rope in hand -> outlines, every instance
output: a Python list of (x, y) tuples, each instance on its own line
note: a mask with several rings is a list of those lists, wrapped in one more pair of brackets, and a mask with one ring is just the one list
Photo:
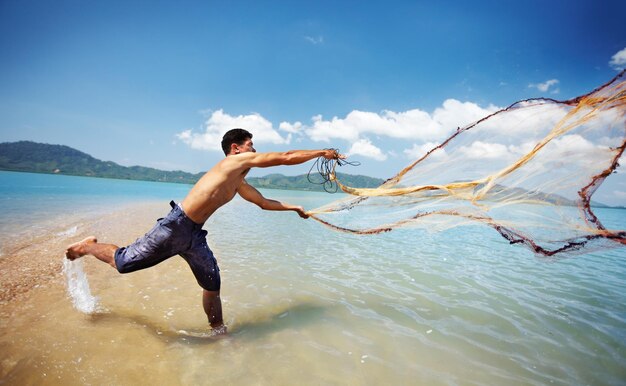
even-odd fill
[[(337, 158), (333, 159), (327, 159), (323, 157), (318, 157), (311, 167), (307, 175), (307, 178), (310, 183), (315, 184), (322, 185), (325, 191), (329, 193), (336, 193), (338, 190), (338, 185), (336, 182), (335, 168), (338, 166), (350, 165), (351, 166), (359, 166), (361, 162), (355, 161), (346, 161), (346, 160)], [(311, 173), (312, 175), (314, 169), (316, 169), (322, 180), (321, 182), (312, 180)], [(339, 154), (338, 149), (329, 148), (324, 150), (333, 150), (338, 156)]]

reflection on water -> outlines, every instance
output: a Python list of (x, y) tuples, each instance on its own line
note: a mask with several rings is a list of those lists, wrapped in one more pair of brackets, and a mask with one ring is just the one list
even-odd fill
[[(542, 261), (523, 248), (508, 245), (489, 228), (465, 227), (434, 233), (405, 229), (378, 236), (356, 236), (334, 233), (293, 213), (264, 212), (239, 199), (221, 210), (205, 225), (222, 271), (224, 314), (230, 335), (220, 338), (211, 337), (201, 302), (201, 292), (183, 259), (176, 257), (148, 270), (122, 275), (90, 257), (83, 261), (92, 292), (105, 309), (87, 316), (72, 308), (60, 270), (63, 245), (95, 232), (103, 242), (130, 243), (170, 209), (166, 203), (150, 204), (104, 214), (93, 221), (78, 219), (58, 220), (48, 240), (15, 253), (55, 262), (57, 270), (37, 287), (3, 306), (0, 327), (0, 382), (15, 384), (293, 384), (620, 384), (626, 378), (622, 363), (626, 363), (626, 318), (624, 249), (610, 250), (549, 263)], [(328, 196), (295, 192), (265, 191), (266, 195), (312, 208), (328, 200)], [(626, 216), (606, 211), (612, 223), (622, 223)]]

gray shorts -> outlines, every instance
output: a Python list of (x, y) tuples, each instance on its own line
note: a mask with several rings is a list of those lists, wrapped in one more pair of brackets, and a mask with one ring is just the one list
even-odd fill
[(189, 265), (199, 285), (203, 288), (210, 291), (219, 291), (221, 283), (218, 264), (206, 241), (207, 232), (202, 229), (203, 224), (197, 224), (187, 217), (181, 207), (171, 202), (172, 209), (166, 217), (157, 220), (157, 224), (146, 234), (128, 246), (117, 249), (115, 253), (115, 262), (119, 273), (127, 273), (151, 267), (177, 254), (183, 257)]

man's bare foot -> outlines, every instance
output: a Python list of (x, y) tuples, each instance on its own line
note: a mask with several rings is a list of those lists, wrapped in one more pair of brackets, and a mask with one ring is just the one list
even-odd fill
[(214, 337), (221, 336), (225, 336), (227, 333), (227, 328), (226, 326), (222, 324), (222, 325), (215, 327), (212, 328), (211, 332), (211, 336)]
[(97, 243), (96, 237), (90, 236), (80, 241), (75, 243), (68, 246), (65, 252), (66, 257), (70, 260), (74, 260), (83, 256), (87, 254), (86, 249), (87, 245)]

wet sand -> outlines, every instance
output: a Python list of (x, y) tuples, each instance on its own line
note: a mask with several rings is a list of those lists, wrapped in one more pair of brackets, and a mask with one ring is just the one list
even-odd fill
[[(93, 323), (109, 314), (84, 315), (73, 308), (65, 287), (65, 278), (62, 272), (64, 250), (68, 244), (92, 234), (101, 234), (104, 242), (128, 243), (138, 236), (138, 229), (148, 229), (158, 214), (163, 212), (163, 203), (130, 207), (111, 213), (90, 218), (81, 214), (70, 214), (48, 222), (47, 232), (42, 232), (41, 227), (34, 227), (33, 232), (23, 231), (14, 238), (3, 240), (2, 250), (3, 255), (0, 259), (0, 279), (2, 286), (0, 293), (0, 345), (2, 353), (0, 365), (0, 379), (6, 382), (21, 384), (48, 381), (52, 383), (76, 384), (88, 380), (71, 371), (72, 364), (85, 366), (90, 349), (101, 350), (102, 343), (95, 333), (93, 342), (89, 342), (90, 334), (82, 323)], [(86, 271), (92, 286), (104, 285), (115, 276), (120, 276), (114, 270), (88, 256), (84, 261)], [(106, 367), (89, 372), (106, 374)], [(84, 356), (80, 352), (86, 349)]]
[[(98, 214), (93, 219), (83, 214), (71, 214), (52, 220), (48, 219), (43, 227), (35, 227), (31, 230), (26, 229), (16, 234), (4, 236), (2, 240), (2, 256), (0, 256), (0, 281), (3, 285), (0, 289), (0, 311), (23, 298), (32, 290), (50, 284), (59, 285), (58, 281), (61, 273), (62, 257), (65, 249), (69, 243), (75, 241), (92, 234), (105, 234), (103, 241), (116, 239), (126, 243), (134, 238), (124, 231), (132, 230), (135, 234), (137, 229), (141, 229), (151, 225), (146, 216), (153, 216), (157, 213), (163, 212), (161, 203), (154, 203), (147, 205), (143, 205), (139, 208), (128, 207), (112, 213), (102, 215)], [(123, 227), (116, 227), (115, 222), (121, 223)], [(133, 214), (127, 217), (125, 213)]]

